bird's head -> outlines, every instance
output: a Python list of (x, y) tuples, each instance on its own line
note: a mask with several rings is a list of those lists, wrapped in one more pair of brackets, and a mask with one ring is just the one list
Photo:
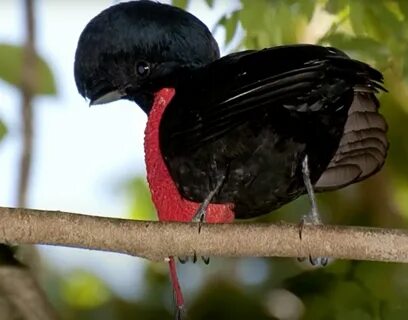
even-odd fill
[(150, 110), (153, 100), (154, 93), (164, 87), (172, 87), (176, 84), (177, 76), (185, 70), (205, 65), (219, 58), (219, 48), (207, 27), (196, 17), (181, 9), (151, 1), (143, 0), (117, 4), (105, 10), (90, 21), (81, 34), (76, 51), (74, 69), (76, 85), (80, 94), (90, 100), (90, 104), (102, 104), (121, 99), (128, 99), (136, 102), (147, 114)]

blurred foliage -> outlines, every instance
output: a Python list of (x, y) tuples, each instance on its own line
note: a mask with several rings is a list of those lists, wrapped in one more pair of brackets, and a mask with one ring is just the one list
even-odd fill
[(221, 279), (217, 281), (210, 281), (205, 285), (203, 287), (194, 301), (189, 307), (189, 312), (194, 319), (201, 320), (211, 319), (215, 320), (232, 319), (255, 319), (259, 320), (274, 319), (267, 311), (265, 306), (261, 305), (257, 297), (252, 295), (240, 286), (233, 282)]
[[(22, 70), (23, 52), (23, 47), (14, 45), (6, 44), (0, 44), (0, 78), (13, 86), (20, 87), (22, 82), (21, 77), (23, 74)], [(37, 55), (37, 70), (38, 76), (37, 80), (36, 94), (43, 95), (56, 95), (56, 90), (55, 81), (50, 68), (43, 58)]]
[(109, 291), (103, 281), (92, 274), (84, 271), (78, 270), (80, 271), (75, 271), (64, 277), (60, 284), (63, 297), (67, 304), (74, 308), (83, 309), (92, 309), (98, 307), (107, 301), (110, 297)]
[(188, 0), (173, 0), (172, 3), (173, 5), (178, 7), (186, 9), (184, 8), (186, 8), (188, 4)]
[[(23, 75), (22, 65), (23, 57), (23, 52), (24, 50), (22, 46), (13, 45), (4, 43), (0, 43), (0, 79), (15, 87), (20, 88), (22, 82), (21, 78)], [(38, 55), (37, 56), (37, 77), (35, 94), (40, 95), (56, 95), (56, 86), (53, 74), (45, 59)], [(0, 141), (3, 139), (7, 132), (7, 126), (0, 118)]]
[(246, 36), (243, 44), (248, 48), (263, 48), (284, 43), (293, 43), (300, 42), (299, 34), (304, 30), (308, 22), (311, 18), (314, 12), (317, 2), (315, 1), (303, 1), (281, 0), (269, 1), (271, 0), (258, 0), (256, 6), (251, 0), (242, 0), (243, 10), (236, 12), (246, 32)]
[(0, 141), (2, 140), (7, 133), (7, 128), (5, 124), (3, 124), (5, 123), (1, 121), (1, 118), (0, 120)]
[(156, 220), (156, 212), (153, 204), (151, 200), (151, 196), (145, 178), (141, 177), (137, 177), (129, 181), (127, 189), (128, 189), (131, 195), (130, 218), (138, 220)]
[[(384, 227), (407, 227), (408, 207), (408, 143), (405, 139), (408, 121), (408, 1), (404, 0), (256, 0), (241, 0), (243, 9), (224, 16), (218, 23), (226, 28), (227, 42), (232, 38), (240, 23), (246, 33), (240, 48), (259, 49), (276, 45), (303, 42), (308, 42), (334, 46), (345, 51), (354, 58), (368, 62), (383, 72), (388, 93), (380, 95), (382, 110), (388, 120), (391, 145), (386, 165), (382, 172), (366, 181), (337, 192), (319, 195), (319, 206), (325, 221), (335, 224), (377, 226)], [(257, 263), (247, 272), (242, 272), (242, 263), (246, 259), (213, 259), (209, 266), (199, 265), (184, 265), (179, 275), (185, 292), (188, 319), (349, 319), (406, 319), (408, 312), (408, 265), (371, 262), (333, 261), (325, 268), (314, 268), (306, 264), (297, 263), (295, 259), (255, 259), (267, 267), (265, 272)], [(136, 299), (124, 298), (111, 290), (103, 280), (82, 271), (68, 275), (59, 275), (48, 272), (44, 282), (51, 299), (60, 311), (62, 319), (173, 319), (172, 291), (165, 264), (146, 263), (143, 284), (135, 283), (140, 293)], [(131, 180), (128, 189), (132, 196), (129, 213), (130, 217), (140, 219), (153, 219), (154, 211), (144, 177)], [(15, 47), (0, 45), (0, 77), (14, 85), (19, 84), (21, 50)], [(297, 222), (310, 206), (306, 198), (302, 198), (263, 218), (259, 221), (286, 221)], [(55, 93), (54, 81), (45, 62), (40, 59), (43, 70), (39, 93)], [(262, 275), (261, 281), (251, 284), (251, 275)], [(187, 0), (174, 0), (174, 4), (185, 8)], [(210, 7), (217, 5), (217, 0), (205, 0)], [(199, 276), (189, 273), (194, 268), (199, 268)], [(195, 284), (186, 291), (186, 284)], [(0, 135), (6, 131), (0, 127)]]

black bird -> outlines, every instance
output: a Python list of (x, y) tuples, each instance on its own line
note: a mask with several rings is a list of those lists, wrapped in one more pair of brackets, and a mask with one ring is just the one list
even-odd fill
[[(236, 218), (252, 218), (272, 211), (308, 192), (312, 203), (311, 223), (319, 223), (313, 193), (338, 189), (367, 178), (382, 169), (387, 153), (386, 122), (378, 112), (379, 103), (375, 95), (382, 87), (383, 74), (364, 63), (350, 58), (338, 49), (314, 45), (293, 45), (238, 52), (220, 58), (218, 45), (205, 25), (194, 16), (178, 8), (150, 1), (133, 1), (112, 6), (91, 20), (80, 36), (75, 58), (75, 79), (80, 94), (90, 99), (90, 104), (100, 104), (119, 99), (126, 99), (136, 102), (148, 116), (145, 145), (148, 180), (160, 220), (188, 221), (204, 219), (208, 222), (229, 222)], [(177, 304), (181, 309), (183, 303), (175, 272), (174, 261), (171, 257), (170, 263)]]

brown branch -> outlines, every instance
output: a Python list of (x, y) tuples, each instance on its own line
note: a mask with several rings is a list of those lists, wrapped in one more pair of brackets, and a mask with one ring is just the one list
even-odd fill
[(14, 309), (14, 315), (17, 311), (19, 315), (19, 319), (40, 320), (46, 320), (57, 319), (57, 316), (54, 311), (49, 305), (46, 297), (38, 285), (36, 280), (32, 276), (31, 272), (24, 266), (16, 266), (0, 266), (0, 291), (11, 304)]
[(336, 258), (396, 262), (408, 262), (408, 230), (334, 226), (305, 226), (300, 240), (298, 225), (288, 224), (273, 224), (243, 223), (214, 225), (204, 224), (200, 234), (196, 223), (172, 223), (137, 221), (40, 210), (0, 208), (0, 242), (11, 244), (46, 244), (116, 252), (143, 257), (154, 260), (161, 260), (168, 256), (183, 256), (196, 254), (206, 256), (271, 256), (288, 257), (327, 256)]
[(33, 115), (32, 102), (35, 92), (36, 81), (38, 77), (36, 72), (37, 64), (35, 45), (35, 32), (34, 5), (33, 0), (25, 0), (26, 39), (24, 47), (23, 56), (21, 82), (21, 94), (22, 98), (21, 113), (23, 136), (23, 141), (20, 162), (19, 179), (17, 196), (18, 198), (18, 206), (23, 207), (26, 205), (27, 193), (31, 168), (33, 145)]

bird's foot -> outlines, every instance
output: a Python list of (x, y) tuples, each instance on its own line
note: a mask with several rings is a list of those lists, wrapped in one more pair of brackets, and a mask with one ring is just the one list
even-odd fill
[[(308, 260), (311, 266), (324, 267), (328, 264), (329, 260), (329, 258), (327, 257), (313, 257), (309, 255)], [(303, 257), (300, 257), (296, 259), (300, 262), (303, 262), (307, 259)]]
[(176, 320), (182, 320), (184, 317), (185, 310), (184, 309), (182, 306), (176, 306), (175, 319)]
[[(308, 194), (311, 206), (311, 210), (310, 210), (309, 214), (305, 215), (301, 221), (299, 225), (299, 237), (302, 241), (302, 234), (305, 224), (314, 225), (320, 225), (322, 224), (320, 216), (318, 209), (315, 195), (313, 186), (310, 179), (310, 173), (309, 160), (307, 154), (302, 163), (302, 168), (303, 178), (306, 190)], [(309, 255), (309, 260), (312, 265), (325, 266), (328, 262), (328, 257), (313, 257)], [(301, 261), (305, 260), (305, 258), (300, 258), (297, 260)]]
[(216, 186), (208, 195), (200, 205), (197, 210), (194, 216), (193, 217), (192, 221), (198, 223), (198, 231), (200, 234), (202, 225), (205, 221), (205, 217), (209, 206), (214, 197), (219, 191), (222, 187), (224, 183), (226, 176), (227, 175), (225, 175), (221, 177)]
[(202, 225), (205, 221), (205, 217), (207, 206), (209, 205), (204, 202), (205, 203), (201, 204), (194, 216), (192, 220), (192, 222), (194, 222), (198, 223), (198, 233), (202, 232), (201, 231)]
[[(320, 219), (320, 215), (318, 214), (317, 209), (314, 213), (313, 210), (309, 214), (304, 216), (299, 224), (299, 237), (302, 241), (302, 236), (305, 224), (306, 225), (322, 225), (322, 223)], [(309, 255), (308, 259), (311, 265), (314, 266), (321, 266), (323, 267), (327, 265), (329, 261), (329, 257), (313, 257)], [(306, 258), (302, 257), (303, 258), (298, 258), (298, 261), (302, 262), (306, 260)]]
[[(194, 252), (194, 255), (190, 257), (190, 256), (177, 257), (179, 258), (178, 259), (181, 264), (184, 264), (190, 261), (190, 260), (194, 263), (196, 263), (198, 260), (196, 252)], [(209, 264), (210, 261), (210, 257), (202, 256), (201, 257), (202, 261), (206, 264)]]
[(189, 262), (190, 258), (189, 256), (184, 256), (182, 257), (177, 257), (177, 258), (181, 264), (185, 264), (185, 263)]

